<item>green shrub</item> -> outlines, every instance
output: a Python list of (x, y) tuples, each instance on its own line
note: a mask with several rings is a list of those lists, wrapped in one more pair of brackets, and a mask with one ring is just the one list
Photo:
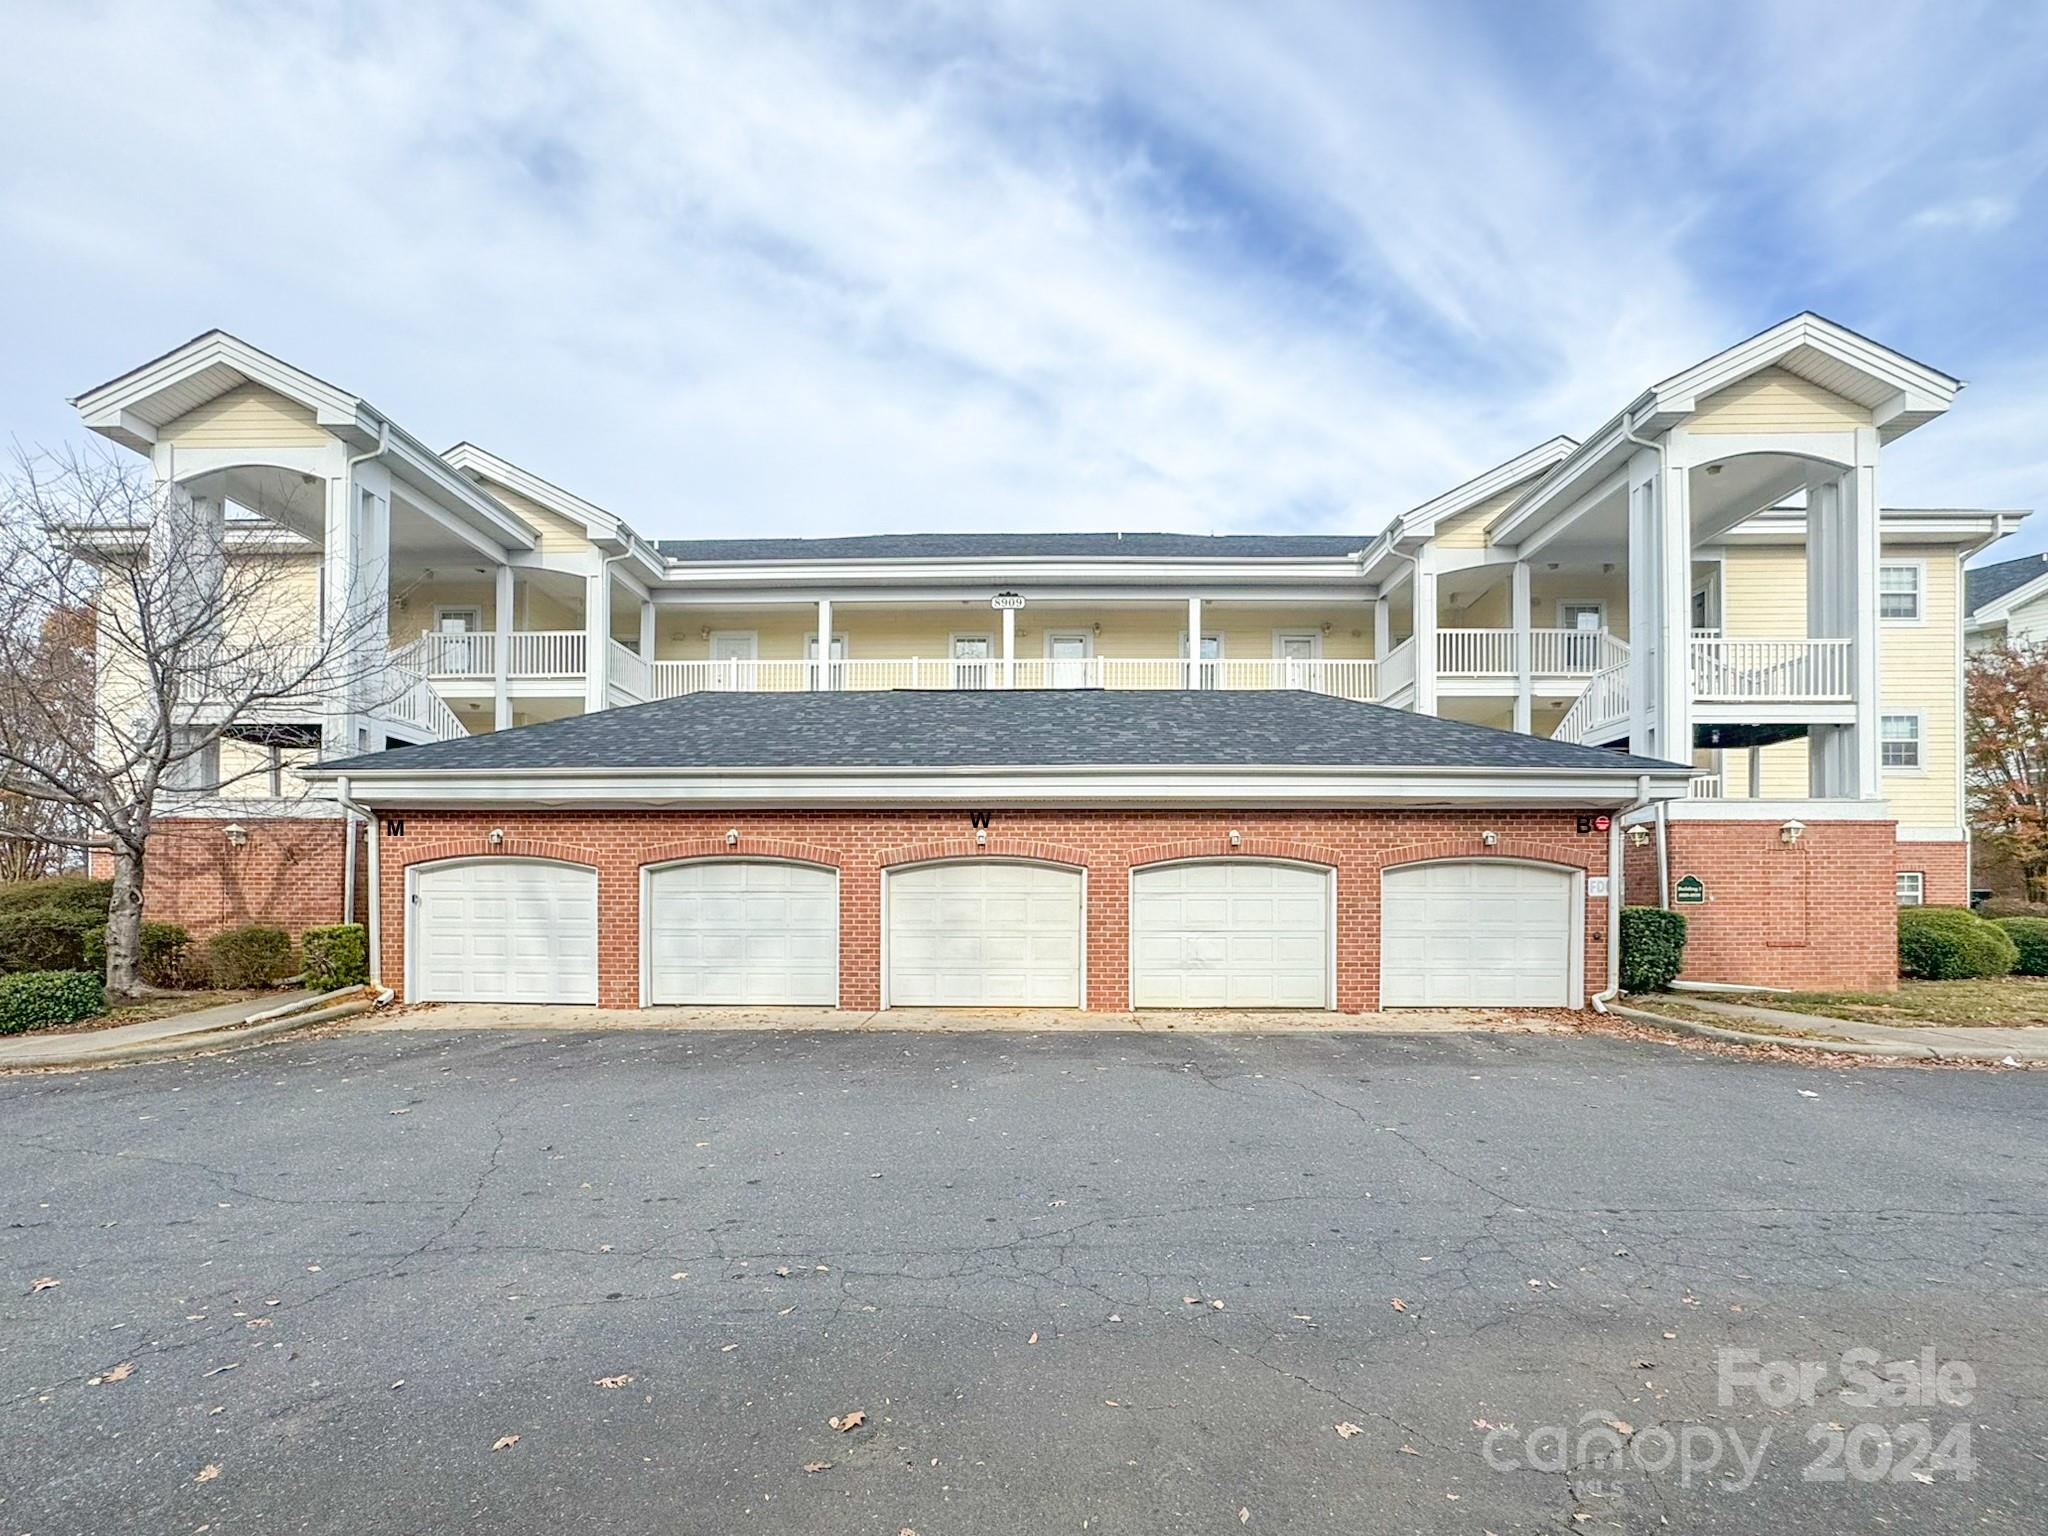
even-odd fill
[(82, 911), (58, 907), (21, 909), (0, 913), (0, 973), (82, 970), (92, 968), (87, 946), (105, 926), (105, 912)]
[(1996, 920), (1993, 925), (2004, 932), (2014, 943), (2018, 957), (2013, 969), (2018, 974), (2028, 976), (2048, 976), (2048, 918), (2033, 916), (2015, 916)]
[(1682, 968), (1686, 936), (1686, 919), (1682, 914), (1657, 908), (1625, 907), (1621, 914), (1621, 985), (1626, 992), (1646, 992), (1666, 989)]
[(1901, 908), (1898, 915), (1899, 968), (1903, 976), (1934, 980), (1984, 978), (2008, 974), (2019, 959), (2014, 940), (1999, 927), (1962, 908), (1926, 906)]
[(53, 908), (71, 911), (96, 913), (103, 921), (110, 905), (111, 882), (78, 875), (71, 875), (31, 881), (0, 885), (0, 914)]
[(106, 996), (101, 978), (89, 972), (70, 970), (28, 972), (0, 977), (0, 1034), (10, 1034), (89, 1018), (106, 1011)]
[(266, 986), (293, 974), (295, 969), (291, 940), (285, 930), (276, 927), (253, 925), (216, 934), (207, 943), (208, 963), (213, 985), (220, 988), (244, 988)]
[(319, 991), (366, 984), (368, 978), (366, 929), (357, 923), (308, 928), (301, 936), (306, 985)]
[[(174, 923), (143, 921), (139, 934), (139, 967), (142, 979), (148, 985), (167, 989), (201, 985), (207, 978), (196, 974), (188, 955), (190, 936), (182, 926)], [(106, 961), (106, 931), (103, 925), (86, 935), (84, 968), (104, 972)]]

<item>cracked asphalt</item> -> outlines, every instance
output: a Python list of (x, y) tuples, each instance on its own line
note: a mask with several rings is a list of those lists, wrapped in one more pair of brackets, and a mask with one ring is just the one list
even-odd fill
[[(1762, 1064), (1604, 1037), (406, 1032), (287, 1042), (226, 1057), (0, 1080), (0, 1533), (239, 1532), (1181, 1532), (2041, 1530), (2048, 1434), (2047, 1075)], [(1844, 1396), (1841, 1355), (1966, 1362), (1973, 1385), (1864, 1407)], [(1720, 1350), (1823, 1366), (1811, 1403), (1716, 1392)], [(1925, 1453), (1929, 1442), (1971, 1449), (1970, 1475)]]

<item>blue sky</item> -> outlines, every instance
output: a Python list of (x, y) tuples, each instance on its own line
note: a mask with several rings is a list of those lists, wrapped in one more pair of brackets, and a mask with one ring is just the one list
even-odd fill
[[(622, 513), (651, 536), (994, 527), (1375, 532), (1391, 515), (1556, 432), (1586, 433), (1648, 383), (1809, 306), (1971, 381), (1953, 413), (1887, 453), (1886, 502), (2048, 507), (2048, 191), (2048, 8), (2015, 4), (1416, 5), (1164, 3), (826, 4), (197, 5), (157, 4), (12, 4), (0, 74), (0, 433), (49, 446), (77, 436), (63, 398), (216, 324), (367, 397), (433, 443), (469, 438)], [(1998, 553), (2048, 548), (2048, 516)]]

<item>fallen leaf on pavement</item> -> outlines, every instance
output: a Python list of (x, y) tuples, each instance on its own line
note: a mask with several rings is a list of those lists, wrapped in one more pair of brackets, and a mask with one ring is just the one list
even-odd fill
[(1633, 1426), (1626, 1421), (1614, 1418), (1609, 1418), (1602, 1421), (1617, 1433), (1625, 1436), (1633, 1433)]
[(1815, 1091), (1804, 1089), (1798, 1090), (1800, 1096), (1811, 1099), (1816, 1099), (1821, 1096)]
[(1027, 1340), (1027, 1345), (1035, 1345), (1038, 1341), (1038, 1334), (1034, 1331)]
[(1338, 1422), (1334, 1427), (1335, 1433), (1341, 1438), (1348, 1439), (1362, 1433), (1361, 1427), (1349, 1421)]
[(1390, 1304), (1391, 1308), (1398, 1312), (1406, 1312), (1407, 1308), (1405, 1301), (1402, 1298), (1396, 1297), (1391, 1299)]
[(46, 1276), (35, 1279), (32, 1283), (29, 1294), (36, 1294), (60, 1286), (62, 1282), (56, 1278)]
[(605, 1390), (616, 1390), (632, 1383), (634, 1379), (631, 1375), (618, 1375), (594, 1379), (594, 1385)]
[(792, 1272), (789, 1266), (784, 1265), (777, 1268), (775, 1272), (778, 1277), (789, 1277)]
[(209, 1482), (219, 1477), (222, 1469), (219, 1464), (208, 1463), (195, 1476), (193, 1480), (196, 1484)]
[(120, 1363), (108, 1369), (98, 1380), (108, 1383), (117, 1383), (125, 1380), (135, 1371), (136, 1361), (131, 1360)]
[(865, 1410), (854, 1410), (844, 1415), (832, 1417), (828, 1422), (830, 1428), (843, 1433), (857, 1428), (865, 1422)]
[(721, 1346), (721, 1352), (731, 1352), (739, 1347), (737, 1343), (729, 1343)]
[(499, 1438), (491, 1447), (492, 1452), (498, 1452), (509, 1448), (518, 1443), (520, 1436), (516, 1434), (509, 1434)]
[(1184, 1304), (1189, 1305), (1199, 1305), (1200, 1297), (1190, 1295), (1183, 1298)]
[(1248, 1524), (1250, 1519), (1250, 1512), (1248, 1507), (1240, 1507), (1237, 1513), (1240, 1524)]
[(1403, 1444), (1398, 1449), (1400, 1454), (1411, 1456), (1418, 1456), (1422, 1454), (1409, 1444)]
[(1217, 1310), (1225, 1310), (1225, 1303), (1220, 1299), (1215, 1299), (1210, 1302), (1211, 1308)]
[(688, 1278), (688, 1271), (673, 1272), (669, 1277), (671, 1281), (680, 1281)]
[(217, 1367), (202, 1374), (204, 1378), (211, 1378), (239, 1368), (240, 1362), (234, 1362)]
[(816, 1474), (830, 1469), (836, 1464), (828, 1460), (820, 1460), (804, 1463), (801, 1469), (808, 1474)]

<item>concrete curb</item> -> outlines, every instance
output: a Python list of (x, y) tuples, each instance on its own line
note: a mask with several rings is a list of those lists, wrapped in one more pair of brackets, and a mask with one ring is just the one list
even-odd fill
[[(1889, 1042), (1848, 1042), (1811, 1040), (1793, 1036), (1769, 1035), (1736, 1030), (1616, 1004), (1610, 1006), (1609, 1012), (1640, 1024), (1672, 1033), (1739, 1045), (1780, 1047), (1828, 1055), (1869, 1056), (1908, 1060), (1945, 1061), (1971, 1061), (2003, 1064), (2010, 1053), (1987, 1049), (1942, 1049)], [(1813, 1015), (1817, 1022), (1826, 1023), (1825, 1016)]]
[(311, 1007), (320, 999), (308, 999), (308, 1011), (265, 1017), (261, 1023), (230, 1026), (121, 1048), (77, 1052), (72, 1056), (15, 1063), (0, 1062), (0, 1072), (60, 1070), (128, 1063), (231, 1048), (264, 1040), (310, 1025), (366, 1013), (374, 1006), (369, 997), (325, 1008)]

